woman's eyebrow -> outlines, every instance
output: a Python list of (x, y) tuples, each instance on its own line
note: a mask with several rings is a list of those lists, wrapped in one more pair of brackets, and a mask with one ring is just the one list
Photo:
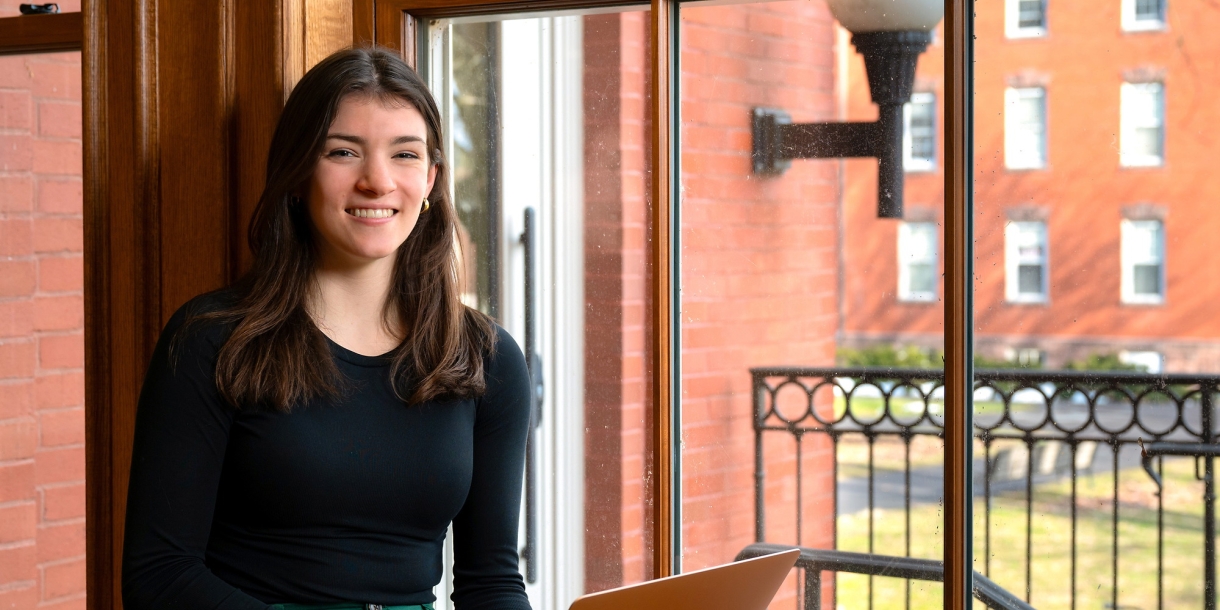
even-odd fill
[[(338, 133), (332, 133), (327, 135), (327, 139), (336, 139), (349, 142), (360, 145), (366, 145), (366, 140), (360, 136)], [(390, 145), (398, 145), (410, 142), (425, 142), (425, 140), (419, 136), (411, 135), (406, 135), (395, 138)]]

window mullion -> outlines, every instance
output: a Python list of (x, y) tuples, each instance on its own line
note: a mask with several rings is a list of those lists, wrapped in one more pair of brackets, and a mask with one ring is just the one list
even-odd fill
[(972, 284), (972, 154), (973, 87), (972, 62), (973, 3), (967, 0), (946, 0), (944, 27), (945, 51), (945, 190), (945, 463), (944, 470), (945, 490), (944, 557), (945, 579), (944, 607), (948, 610), (965, 610), (970, 607), (972, 584), (973, 543), (971, 502), (972, 434)]
[(681, 544), (680, 483), (681, 478), (679, 385), (681, 380), (677, 288), (679, 252), (676, 187), (677, 163), (677, 27), (677, 0), (651, 0), (650, 49), (650, 73), (652, 134), (652, 190), (651, 221), (653, 296), (651, 311), (653, 334), (652, 357), (652, 388), (653, 400), (652, 437), (653, 577), (659, 578), (679, 573)]

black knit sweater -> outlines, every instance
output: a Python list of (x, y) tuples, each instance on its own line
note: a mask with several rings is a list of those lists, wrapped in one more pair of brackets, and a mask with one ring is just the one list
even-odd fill
[(487, 391), (480, 399), (436, 400), (411, 407), (395, 397), (389, 379), (390, 359), (358, 355), (330, 341), (331, 353), (341, 373), (352, 382), (342, 396), (315, 400), (295, 407), (290, 414), (258, 408), (232, 409), (219, 398), (214, 377), (216, 354), (231, 329), (221, 324), (191, 325), (176, 347), (172, 365), (167, 347), (190, 311), (212, 308), (224, 297), (213, 294), (197, 298), (175, 314), (161, 336), (146, 377), (139, 403), (127, 514), (123, 567), (123, 597), (126, 610), (162, 609), (265, 610), (269, 604), (355, 602), (397, 605), (429, 603), (442, 576), (442, 545), (450, 521), (455, 528), (454, 601), (458, 609), (530, 609), (518, 568), (517, 535), (526, 433), (529, 420), (529, 383), (523, 355), (511, 337), (500, 328), (496, 351), (485, 359)]

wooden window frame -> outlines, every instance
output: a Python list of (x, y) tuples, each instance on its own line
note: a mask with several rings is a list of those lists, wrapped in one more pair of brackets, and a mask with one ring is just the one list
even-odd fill
[[(85, 164), (87, 438), (88, 534), (89, 608), (120, 608), (118, 578), (128, 449), (115, 446), (130, 438), (134, 400), (142, 374), (141, 357), (156, 339), (164, 313), (162, 268), (173, 268), (172, 261), (149, 260), (161, 241), (182, 228), (160, 221), (163, 160), (155, 155), (158, 138), (156, 87), (148, 85), (158, 61), (155, 30), (146, 20), (155, 3), (86, 3), (84, 14), (0, 19), (0, 53), (82, 49), (84, 66)], [(943, 33), (945, 45), (944, 200), (945, 388), (945, 609), (964, 610), (971, 604), (972, 533), (971, 500), (972, 259), (972, 98), (972, 5), (965, 0), (946, 0)], [(654, 577), (677, 572), (679, 513), (677, 444), (679, 377), (677, 345), (677, 140), (672, 129), (653, 129), (651, 148), (655, 164), (652, 186), (652, 305), (653, 416), (650, 449), (655, 457), (652, 476)], [(653, 125), (676, 125), (678, 0), (351, 0), (354, 43), (372, 42), (404, 51), (407, 60), (415, 60), (414, 22), (420, 18), (637, 5), (651, 8), (649, 63)], [(256, 116), (270, 111), (281, 94), (280, 84), (266, 82), (263, 56), (239, 44), (231, 56), (238, 74), (228, 86), (244, 93), (235, 104)], [(229, 27), (238, 41), (261, 40), (277, 26), (252, 3), (239, 3)], [(235, 161), (226, 187), (236, 194), (257, 189), (257, 175)], [(130, 285), (132, 278), (147, 278), (155, 284), (148, 289)], [(244, 211), (234, 208), (232, 226), (242, 225)], [(164, 58), (165, 66), (177, 66), (182, 57)], [(233, 261), (230, 276), (241, 266)]]
[(25, 15), (0, 18), (0, 55), (5, 55), (81, 51), (84, 30), (82, 12), (71, 12), (40, 15)]
[[(679, 462), (674, 439), (680, 434), (678, 361), (676, 300), (677, 272), (677, 139), (673, 136), (677, 105), (676, 66), (678, 0), (654, 0), (650, 2), (562, 0), (375, 0), (372, 14), (365, 16), (365, 29), (375, 32), (374, 43), (398, 50), (413, 66), (417, 59), (416, 29), (420, 19), (531, 11), (545, 11), (614, 6), (649, 6), (651, 19), (650, 74), (652, 124), (672, 127), (652, 130), (652, 158), (667, 160), (656, 165), (651, 186), (652, 206), (651, 262), (653, 269), (650, 320), (654, 333), (651, 347), (654, 414), (651, 433), (654, 537), (652, 542), (654, 577), (668, 576), (679, 570)], [(970, 279), (971, 208), (970, 103), (971, 77), (969, 67), (971, 17), (966, 0), (947, 0), (945, 27), (946, 119), (941, 137), (946, 149), (945, 186), (946, 397), (945, 520), (946, 608), (965, 609), (971, 601), (972, 536), (970, 510), (971, 421), (970, 396), (972, 337), (970, 333), (972, 305)]]

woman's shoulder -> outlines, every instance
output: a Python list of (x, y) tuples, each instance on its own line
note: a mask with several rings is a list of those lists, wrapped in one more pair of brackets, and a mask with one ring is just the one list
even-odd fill
[(238, 294), (230, 287), (198, 295), (180, 306), (167, 322), (162, 334), (162, 338), (171, 340), (178, 346), (189, 349), (199, 349), (218, 350), (231, 333), (236, 319), (225, 314), (234, 310), (240, 301)]
[(489, 343), (484, 359), (484, 373), (488, 391), (492, 391), (494, 386), (513, 384), (523, 379), (528, 379), (528, 371), (524, 354), (522, 349), (511, 333), (495, 322), (490, 322)]

